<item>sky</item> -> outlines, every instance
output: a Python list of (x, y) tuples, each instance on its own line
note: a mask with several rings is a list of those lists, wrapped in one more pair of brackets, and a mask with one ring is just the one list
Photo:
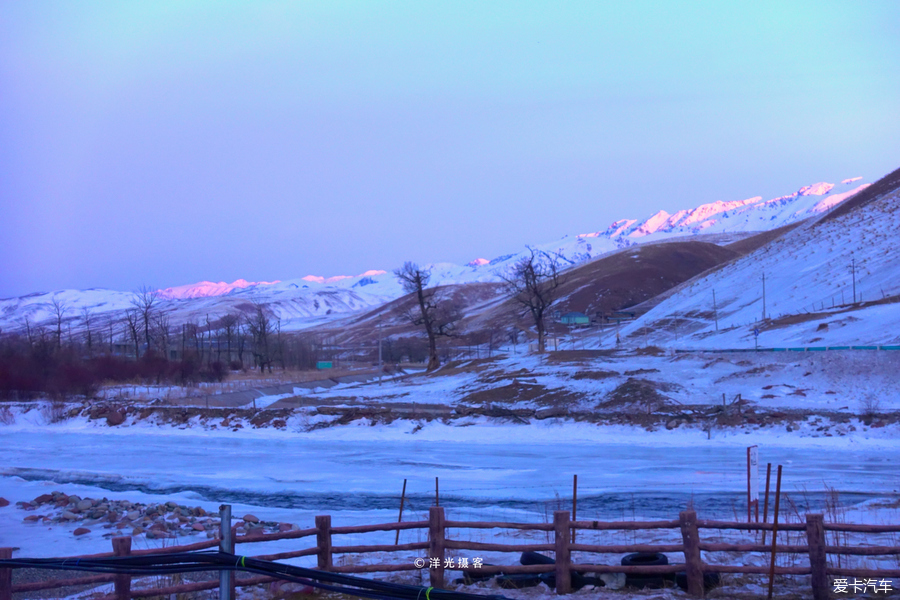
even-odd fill
[(522, 250), (525, 245), (605, 228), (615, 219), (644, 217), (719, 200), (782, 196), (810, 183), (860, 176), (871, 182), (900, 165), (900, 2), (526, 2), (480, 1), (306, 2), (23, 2), (0, 0), (0, 298), (59, 289), (166, 287), (201, 281), (273, 281), (312, 275), (355, 275), (370, 269), (394, 269), (405, 261), (461, 263)]

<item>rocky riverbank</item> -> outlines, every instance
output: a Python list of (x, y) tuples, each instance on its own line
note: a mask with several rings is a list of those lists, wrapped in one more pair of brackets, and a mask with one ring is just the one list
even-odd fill
[[(78, 525), (73, 534), (77, 537), (90, 533), (95, 529), (109, 530), (102, 537), (127, 536), (143, 536), (147, 539), (174, 539), (179, 537), (204, 535), (207, 539), (216, 537), (220, 526), (218, 515), (211, 515), (200, 506), (190, 507), (170, 501), (156, 504), (133, 503), (127, 500), (111, 500), (107, 498), (83, 498), (57, 491), (36, 497), (30, 501), (16, 501), (17, 508), (30, 513), (23, 518), (24, 522), (50, 526), (59, 525)], [(246, 514), (233, 525), (239, 535), (281, 532), (296, 529), (296, 524), (263, 521), (254, 515)]]

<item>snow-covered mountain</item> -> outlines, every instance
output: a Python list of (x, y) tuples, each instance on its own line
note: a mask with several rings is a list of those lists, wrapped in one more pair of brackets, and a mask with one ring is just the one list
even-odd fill
[[(557, 257), (565, 266), (573, 266), (635, 244), (661, 241), (670, 238), (704, 235), (704, 239), (730, 241), (752, 232), (768, 230), (820, 214), (866, 188), (857, 178), (844, 179), (840, 184), (818, 183), (803, 187), (791, 194), (768, 200), (758, 196), (744, 200), (711, 202), (670, 214), (660, 211), (644, 219), (620, 219), (603, 230), (564, 237), (534, 247)], [(268, 303), (286, 330), (307, 328), (358, 311), (379, 305), (402, 295), (402, 289), (390, 271), (371, 270), (359, 275), (326, 277), (310, 275), (301, 278), (270, 282), (252, 282), (240, 279), (232, 283), (207, 281), (158, 290), (161, 307), (168, 312), (172, 324), (221, 316), (228, 312), (246, 311), (256, 302)], [(134, 293), (93, 289), (84, 291), (66, 290), (0, 300), (0, 328), (7, 331), (24, 328), (26, 317), (30, 324), (49, 323), (54, 317), (53, 300), (61, 301), (72, 324), (86, 309), (101, 319), (119, 314), (131, 307)], [(432, 263), (432, 285), (442, 285), (497, 281), (526, 251), (519, 251), (491, 259), (477, 258), (465, 265)]]
[[(871, 345), (900, 345), (900, 247), (896, 243), (896, 232), (900, 230), (900, 169), (876, 183), (872, 190), (880, 189), (867, 203), (843, 214), (834, 213), (809, 222), (724, 267), (683, 285), (621, 332), (625, 335), (636, 335), (648, 343), (689, 348), (753, 348), (756, 342), (754, 331), (759, 331), (759, 347)], [(827, 203), (832, 196), (821, 200), (813, 207)]]

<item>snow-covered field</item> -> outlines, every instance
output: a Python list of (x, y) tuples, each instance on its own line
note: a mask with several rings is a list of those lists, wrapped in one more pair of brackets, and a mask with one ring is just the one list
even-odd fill
[[(782, 518), (796, 520), (809, 510), (837, 514), (826, 505), (838, 498), (837, 516), (846, 522), (893, 523), (900, 521), (900, 430), (891, 415), (900, 407), (900, 397), (893, 392), (898, 358), (889, 353), (860, 352), (769, 355), (684, 354), (642, 355), (624, 351), (615, 355), (557, 354), (546, 358), (511, 356), (453, 364), (435, 374), (306, 390), (304, 398), (328, 406), (377, 406), (408, 403), (478, 406), (477, 398), (513, 409), (541, 409), (558, 402), (573, 413), (597, 411), (629, 381), (646, 381), (663, 391), (667, 399), (653, 410), (703, 410), (742, 394), (744, 416), (755, 421), (706, 429), (701, 421), (669, 427), (553, 418), (514, 421), (475, 415), (433, 420), (400, 418), (382, 424), (363, 418), (317, 428), (338, 418), (303, 408), (293, 409), (283, 427), (251, 427), (249, 414), (236, 413), (225, 428), (219, 418), (196, 416), (178, 425), (130, 412), (126, 422), (116, 427), (80, 416), (49, 425), (40, 409), (24, 404), (12, 404), (13, 423), (0, 426), (0, 496), (12, 503), (0, 510), (0, 546), (19, 547), (18, 556), (70, 555), (108, 551), (114, 529), (101, 522), (24, 522), (25, 516), (56, 516), (60, 509), (21, 510), (15, 504), (58, 490), (84, 497), (157, 504), (169, 501), (215, 513), (221, 503), (232, 504), (236, 518), (251, 513), (263, 520), (311, 527), (317, 514), (331, 514), (335, 526), (395, 521), (404, 478), (408, 481), (404, 520), (423, 520), (433, 502), (435, 477), (440, 481), (440, 501), (450, 519), (546, 522), (554, 510), (571, 508), (572, 475), (578, 475), (578, 518), (599, 520), (670, 519), (691, 504), (703, 518), (742, 519), (746, 513), (746, 446), (759, 445), (762, 479), (767, 461), (784, 467)], [(678, 532), (598, 533), (596, 543), (678, 543)], [(529, 537), (501, 530), (456, 533), (464, 539), (486, 542), (544, 542), (539, 532)], [(760, 578), (732, 578), (721, 598), (751, 597), (763, 587)], [(313, 542), (287, 540), (240, 548), (247, 555), (299, 549)], [(137, 534), (133, 547), (142, 548), (206, 540), (204, 531), (164, 541)], [(711, 564), (766, 564), (763, 555), (705, 554)], [(393, 543), (393, 533), (341, 536), (340, 544)], [(862, 418), (866, 394), (879, 396), (883, 421)], [(530, 386), (541, 386), (548, 394), (530, 399), (505, 398), (503, 394)], [(516, 562), (517, 556), (485, 551), (484, 560), (497, 564)], [(679, 598), (677, 590), (609, 597)], [(414, 553), (366, 557), (373, 561), (410, 561)], [(424, 541), (425, 531), (403, 531), (401, 541)], [(534, 598), (549, 591), (539, 589), (505, 594), (511, 597)], [(894, 559), (869, 559), (865, 566), (895, 567)], [(850, 543), (874, 543), (871, 539), (852, 537)], [(76, 527), (88, 527), (90, 533), (74, 536)], [(501, 593), (488, 585), (475, 591)], [(273, 410), (286, 400), (272, 397)], [(310, 557), (294, 563), (312, 565)]]

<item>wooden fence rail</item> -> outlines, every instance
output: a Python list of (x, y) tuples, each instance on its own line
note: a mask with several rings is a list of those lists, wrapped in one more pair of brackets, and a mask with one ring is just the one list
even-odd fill
[[(526, 574), (555, 573), (557, 595), (570, 593), (572, 573), (623, 573), (627, 575), (654, 575), (685, 572), (689, 596), (704, 598), (703, 578), (705, 573), (768, 574), (772, 566), (713, 565), (703, 562), (702, 552), (746, 552), (771, 553), (774, 544), (703, 542), (700, 535), (702, 529), (750, 531), (773, 531), (774, 524), (698, 520), (695, 511), (683, 511), (677, 520), (640, 522), (571, 521), (569, 511), (555, 511), (552, 523), (471, 522), (446, 520), (443, 507), (430, 507), (428, 520), (370, 525), (333, 527), (329, 515), (315, 517), (316, 527), (277, 533), (237, 536), (230, 518), (230, 506), (223, 506), (220, 515), (221, 528), (217, 539), (166, 548), (132, 551), (130, 537), (112, 538), (113, 552), (71, 558), (97, 558), (115, 556), (141, 556), (195, 551), (217, 547), (232, 554), (236, 545), (298, 539), (315, 536), (316, 546), (253, 557), (264, 560), (279, 560), (315, 555), (318, 569), (339, 573), (371, 573), (421, 570), (422, 566), (414, 563), (400, 562), (388, 564), (333, 565), (333, 556), (339, 554), (428, 551), (427, 559), (437, 559), (437, 568), (428, 568), (431, 586), (442, 589), (448, 549), (497, 552), (554, 552), (554, 564), (524, 565), (488, 565), (446, 568), (451, 570), (485, 574)], [(830, 598), (832, 577), (900, 577), (900, 569), (856, 569), (827, 566), (827, 555), (880, 556), (900, 555), (900, 546), (849, 546), (827, 545), (826, 531), (879, 534), (900, 532), (900, 525), (866, 525), (825, 522), (822, 514), (808, 514), (805, 523), (778, 523), (777, 531), (805, 532), (807, 545), (776, 545), (777, 553), (803, 555), (809, 559), (809, 566), (775, 566), (774, 573), (780, 575), (810, 575), (814, 600)], [(234, 571), (219, 580), (132, 590), (133, 577), (129, 575), (103, 575), (12, 585), (11, 568), (0, 568), (0, 600), (12, 600), (12, 594), (59, 588), (114, 583), (114, 591), (103, 600), (118, 600), (184, 593), (219, 588), (222, 599), (234, 598), (234, 589), (274, 581), (271, 577), (234, 578)], [(572, 533), (579, 529), (589, 531), (680, 530), (682, 543), (652, 544), (598, 544), (572, 543)], [(628, 566), (572, 563), (572, 552), (587, 554), (617, 554), (637, 552), (683, 553), (684, 564)], [(505, 529), (553, 532), (553, 540), (546, 543), (486, 543), (447, 538), (447, 530)], [(399, 544), (333, 545), (333, 536), (402, 530), (427, 530), (428, 541)], [(12, 558), (12, 548), (0, 548), (0, 559)]]

